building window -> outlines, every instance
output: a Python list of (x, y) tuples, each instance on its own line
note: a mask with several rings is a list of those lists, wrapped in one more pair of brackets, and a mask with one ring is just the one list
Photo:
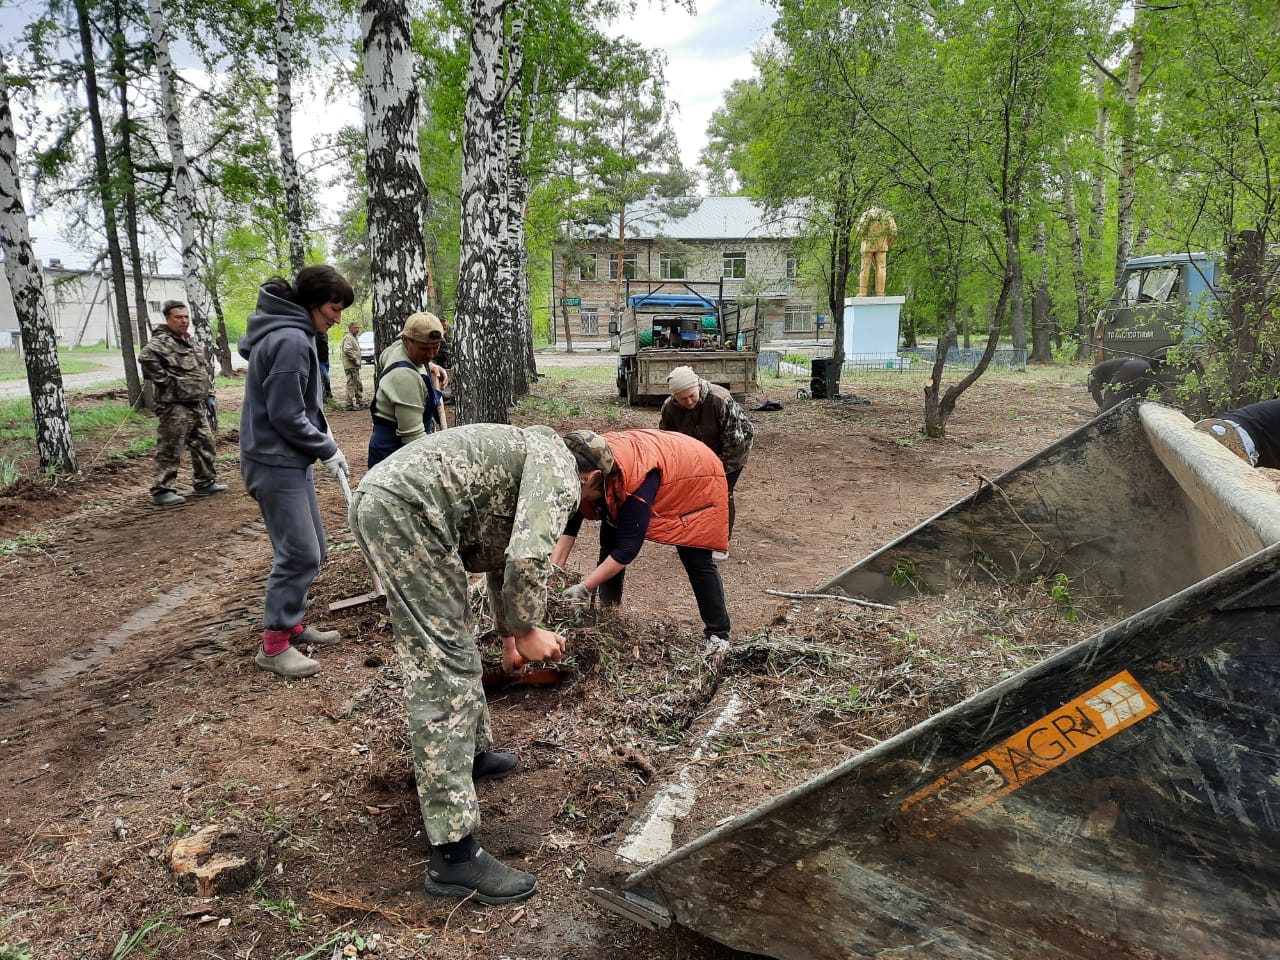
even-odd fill
[(660, 254), (660, 279), (667, 280), (681, 280), (686, 279), (686, 269), (684, 261), (671, 254)]
[(812, 308), (808, 305), (785, 306), (784, 313), (784, 332), (792, 333), (808, 332), (814, 330)]
[(746, 277), (746, 251), (723, 252), (723, 259), (722, 278), (742, 279)]
[(583, 335), (598, 335), (599, 322), (598, 313), (598, 307), (590, 306), (592, 307), (584, 306), (580, 308), (579, 317), (579, 332)]
[(785, 277), (789, 280), (793, 280), (797, 278), (799, 270), (799, 258), (795, 255), (789, 255), (786, 257), (785, 270)]
[(579, 261), (579, 280), (586, 281), (593, 281), (597, 280), (597, 255), (594, 253), (580, 255)]
[[(622, 278), (627, 279), (635, 279), (637, 275), (637, 253), (629, 253), (622, 256)], [(618, 280), (618, 254), (610, 254), (608, 258), (610, 267), (609, 280)]]

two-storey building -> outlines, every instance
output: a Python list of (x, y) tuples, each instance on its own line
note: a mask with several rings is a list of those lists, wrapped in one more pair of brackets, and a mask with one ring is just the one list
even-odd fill
[(814, 338), (816, 329), (816, 285), (805, 281), (798, 245), (798, 219), (768, 214), (760, 204), (747, 197), (706, 197), (670, 203), (652, 202), (636, 206), (627, 216), (624, 243), (619, 247), (617, 219), (586, 237), (557, 246), (553, 270), (557, 341), (564, 342), (566, 322), (575, 348), (606, 349), (610, 346), (609, 324), (625, 306), (626, 279), (659, 282), (722, 281), (725, 300), (759, 301), (760, 340)]

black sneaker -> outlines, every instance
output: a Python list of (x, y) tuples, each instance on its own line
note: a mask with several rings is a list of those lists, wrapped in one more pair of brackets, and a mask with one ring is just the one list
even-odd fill
[(484, 780), (492, 780), (501, 779), (512, 773), (518, 765), (519, 761), (516, 755), (509, 753), (490, 751), (482, 751), (474, 756), (472, 778), (474, 783)]
[(470, 859), (460, 863), (447, 863), (438, 851), (433, 851), (424, 887), (427, 893), (437, 896), (472, 897), (482, 903), (493, 905), (517, 902), (529, 898), (537, 889), (537, 878), (532, 874), (507, 866), (477, 845)]

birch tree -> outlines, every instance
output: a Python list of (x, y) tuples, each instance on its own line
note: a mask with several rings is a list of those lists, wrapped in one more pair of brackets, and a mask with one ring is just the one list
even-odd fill
[(7, 74), (4, 64), (0, 62), (0, 238), (5, 256), (5, 268), (21, 333), (41, 471), (73, 474), (78, 471), (57, 349), (57, 337), (44, 295), (43, 280), (39, 262), (32, 247), (20, 184), (16, 134), (9, 99)]
[(470, 49), (464, 113), (459, 279), (456, 295), (456, 332), (459, 351), (455, 400), (458, 423), (492, 422), (507, 423), (514, 400), (508, 356), (518, 332), (512, 317), (504, 316), (495, 289), (503, 254), (504, 220), (500, 182), (505, 145), (500, 135), (504, 124), (505, 98), (499, 82), (502, 75), (505, 0), (466, 0), (471, 19)]
[(280, 152), (288, 229), (290, 266), (295, 273), (305, 265), (306, 251), (306, 234), (302, 205), (301, 184), (294, 152), (292, 127), (293, 101), (292, 82), (293, 78), (294, 22), (289, 0), (276, 0), (275, 44), (276, 66), (276, 100), (275, 119)]
[(195, 188), (188, 159), (180, 116), (182, 99), (176, 88), (174, 67), (170, 53), (167, 22), (161, 0), (149, 0), (151, 36), (159, 78), (162, 112), (173, 168), (173, 179), (180, 236), (183, 279), (190, 316), (193, 336), (204, 348), (211, 378), (213, 374), (214, 341), (210, 325), (208, 306), (201, 277), (202, 260), (197, 249)]
[(366, 144), (367, 220), (375, 343), (380, 351), (394, 341), (406, 317), (427, 307), (428, 277), (422, 225), (427, 197), (419, 150), (419, 93), (416, 85), (409, 10), (405, 0), (363, 0), (360, 17), (363, 40), (363, 95)]

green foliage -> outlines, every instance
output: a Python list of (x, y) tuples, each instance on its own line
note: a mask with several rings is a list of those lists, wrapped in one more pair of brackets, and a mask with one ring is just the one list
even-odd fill
[(148, 944), (148, 940), (156, 939), (161, 941), (168, 936), (183, 933), (182, 929), (167, 922), (168, 913), (148, 919), (136, 931), (121, 934), (110, 956), (110, 960), (124, 960), (139, 953), (154, 957), (158, 949), (159, 943)]
[(1065, 619), (1069, 622), (1074, 622), (1079, 618), (1070, 592), (1071, 584), (1070, 578), (1065, 573), (1057, 573), (1049, 586), (1050, 597), (1057, 606), (1063, 610)]
[(920, 593), (927, 593), (932, 592), (932, 587), (917, 571), (916, 566), (913, 562), (905, 558), (899, 558), (895, 563), (890, 576), (890, 583), (900, 588), (910, 587)]

